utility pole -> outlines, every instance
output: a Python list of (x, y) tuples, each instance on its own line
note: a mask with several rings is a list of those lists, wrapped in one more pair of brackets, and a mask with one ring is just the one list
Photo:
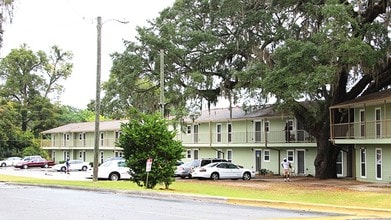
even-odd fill
[(161, 115), (163, 119), (164, 117), (165, 106), (164, 99), (164, 51), (162, 48), (160, 51), (160, 99)]
[(97, 62), (96, 83), (96, 89), (95, 110), (95, 134), (94, 151), (93, 172), (93, 180), (95, 183), (98, 179), (98, 167), (99, 161), (98, 163), (99, 149), (99, 135), (100, 113), (100, 106), (101, 78), (101, 35), (102, 23), (101, 18), (99, 15), (97, 18)]
[(97, 18), (97, 62), (96, 83), (96, 89), (95, 110), (95, 134), (93, 166), (93, 180), (95, 183), (98, 179), (98, 168), (99, 160), (98, 162), (99, 154), (99, 137), (100, 131), (99, 127), (100, 123), (100, 103), (101, 83), (101, 48), (102, 42), (101, 38), (102, 32), (102, 27), (105, 22), (110, 21), (116, 21), (120, 23), (125, 24), (130, 23), (127, 21), (122, 21), (115, 19), (109, 19), (102, 23), (102, 19), (99, 15)]

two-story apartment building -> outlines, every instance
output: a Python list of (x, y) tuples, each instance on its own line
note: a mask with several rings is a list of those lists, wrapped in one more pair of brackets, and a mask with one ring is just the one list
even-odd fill
[[(346, 102), (330, 107), (330, 132), (331, 140), (334, 144), (342, 147), (342, 149), (352, 149), (353, 153), (351, 162), (354, 174), (357, 180), (372, 182), (391, 182), (391, 92), (391, 88), (375, 94), (360, 97), (354, 100)], [(336, 116), (342, 114), (342, 118)]]
[(275, 174), (281, 174), (281, 162), (285, 157), (291, 162), (297, 175), (314, 175), (314, 160), (316, 156), (316, 141), (304, 130), (302, 125), (291, 116), (276, 112), (271, 106), (246, 112), (240, 107), (234, 107), (231, 112), (229, 108), (221, 108), (202, 111), (198, 116), (193, 116), (188, 118), (182, 122), (182, 131), (178, 133), (177, 139), (181, 140), (186, 149), (184, 160), (189, 160), (212, 157), (223, 158), (248, 168), (253, 169), (259, 173), (262, 171), (271, 171)]
[[(95, 141), (95, 122), (84, 122), (82, 123), (72, 123), (42, 132), (42, 135), (47, 136), (46, 139), (43, 139), (41, 144), (42, 148), (48, 151), (54, 161), (63, 161), (68, 158), (73, 159), (80, 159), (87, 162), (92, 162), (93, 160)], [(99, 164), (111, 157), (117, 157), (122, 156), (122, 148), (116, 147), (115, 143), (116, 143), (120, 135), (120, 127), (122, 123), (127, 123), (127, 121), (116, 120), (114, 121), (100, 121), (99, 146)]]
[[(231, 112), (229, 108), (220, 108), (202, 111), (200, 115), (189, 117), (180, 122), (181, 126), (177, 126), (177, 140), (181, 140), (185, 148), (184, 160), (189, 160), (205, 158), (223, 158), (248, 168), (255, 169), (258, 173), (262, 171), (271, 171), (275, 174), (282, 173), (280, 164), (283, 158), (287, 158), (292, 164), (297, 175), (315, 174), (313, 162), (316, 155), (316, 143), (296, 120), (288, 115), (276, 112), (271, 106), (246, 112), (240, 107), (234, 107)], [(95, 122), (84, 122), (65, 125), (42, 132), (48, 138), (42, 142), (43, 149), (48, 150), (53, 160), (58, 161), (65, 160), (66, 158), (79, 159), (89, 162), (93, 161), (95, 133)], [(122, 156), (122, 149), (115, 146), (119, 137), (121, 124), (128, 121), (101, 121), (99, 139), (99, 161), (102, 162), (108, 158)]]

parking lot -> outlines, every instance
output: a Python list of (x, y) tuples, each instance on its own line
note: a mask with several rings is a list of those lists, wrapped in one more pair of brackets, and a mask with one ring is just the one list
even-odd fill
[(92, 180), (88, 171), (74, 171), (69, 174), (63, 173), (65, 172), (60, 172), (56, 171), (51, 168), (34, 168), (22, 169), (11, 167), (0, 167), (0, 174), (18, 176), (30, 177), (39, 178), (51, 179), (64, 180), (90, 181)]

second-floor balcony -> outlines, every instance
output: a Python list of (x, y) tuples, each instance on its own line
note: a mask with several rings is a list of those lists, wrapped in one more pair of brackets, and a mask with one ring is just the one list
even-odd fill
[(391, 120), (378, 120), (374, 121), (367, 121), (357, 122), (345, 123), (331, 124), (331, 138), (334, 139), (382, 139), (391, 138)]
[(189, 134), (181, 133), (177, 134), (176, 139), (182, 141), (183, 144), (236, 144), (259, 143), (263, 144), (268, 143), (314, 143), (316, 142), (315, 138), (309, 135), (307, 131), (301, 130), (290, 130), (289, 132), (283, 131), (275, 131), (263, 132), (259, 131), (243, 132), (224, 132), (218, 133), (214, 132), (210, 133), (209, 132), (203, 133), (195, 133)]
[[(84, 139), (57, 140), (47, 139), (42, 139), (41, 142), (41, 147), (44, 149), (91, 149), (94, 147), (95, 143), (95, 139), (93, 138), (88, 138)], [(119, 140), (116, 138), (106, 138), (104, 139), (99, 139), (99, 147), (102, 149), (108, 149), (115, 148), (116, 144)]]

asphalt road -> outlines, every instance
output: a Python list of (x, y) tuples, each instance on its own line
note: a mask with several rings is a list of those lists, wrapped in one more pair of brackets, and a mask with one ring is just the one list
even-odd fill
[(299, 211), (226, 204), (221, 202), (202, 200), (174, 198), (167, 196), (149, 196), (133, 194), (92, 191), (86, 191), (67, 189), (58, 189), (47, 187), (26, 186), (0, 183), (0, 220), (14, 220), (25, 219), (34, 220), (59, 219), (63, 220), (70, 219), (87, 220), (92, 219), (96, 220), (103, 219), (157, 219), (161, 220), (190, 219), (213, 219), (217, 220), (242, 219), (272, 219), (295, 218), (328, 218), (336, 215), (323, 213)]

